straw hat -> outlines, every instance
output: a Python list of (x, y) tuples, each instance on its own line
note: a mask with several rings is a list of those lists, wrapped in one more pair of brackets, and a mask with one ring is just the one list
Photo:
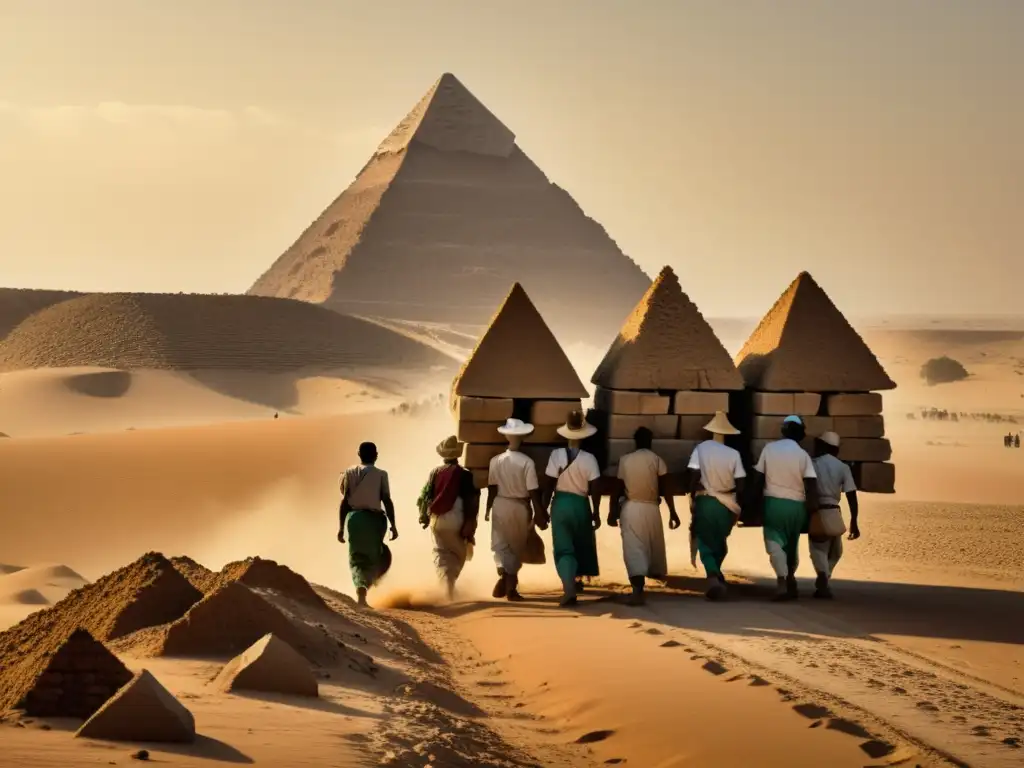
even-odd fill
[(593, 435), (597, 432), (597, 428), (587, 422), (583, 412), (580, 410), (574, 410), (569, 413), (565, 425), (557, 429), (557, 433), (562, 437), (568, 440), (580, 440), (585, 439)]
[(703, 429), (714, 434), (729, 435), (736, 435), (741, 432), (731, 424), (726, 414), (722, 411), (717, 411), (712, 420)]
[(826, 444), (835, 448), (840, 447), (840, 437), (835, 431), (826, 431), (818, 438)]
[(443, 440), (437, 445), (436, 450), (440, 457), (445, 460), (459, 459), (463, 452), (464, 444), (458, 440), (455, 435), (451, 435)]
[(504, 425), (498, 427), (497, 430), (500, 434), (508, 436), (523, 436), (531, 434), (534, 430), (534, 426), (519, 419), (509, 418)]

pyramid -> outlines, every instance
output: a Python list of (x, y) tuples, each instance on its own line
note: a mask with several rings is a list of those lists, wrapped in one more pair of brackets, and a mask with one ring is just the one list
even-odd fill
[(875, 356), (827, 295), (807, 272), (802, 272), (794, 281), (761, 321), (736, 358), (736, 363), (747, 385), (759, 391), (772, 392), (867, 392), (893, 389), (897, 386), (888, 376)]
[(267, 634), (224, 667), (213, 683), (224, 692), (245, 690), (311, 697), (318, 697), (318, 684), (308, 662), (289, 645), (272, 634)]
[(445, 74), (378, 148), (352, 184), (321, 214), (253, 285), (250, 294), (293, 298), (319, 303), (349, 314), (406, 322), (483, 326), (511, 283), (519, 281), (526, 287), (560, 338), (605, 344), (649, 285), (649, 277), (623, 253), (600, 225), (587, 217), (566, 191), (554, 185), (515, 143), (515, 136), (451, 74)]
[(666, 265), (628, 317), (591, 379), (592, 383), (608, 389), (627, 390), (738, 390), (743, 388), (743, 381), (728, 353), (698, 309), (682, 290), (677, 277), (671, 268)]
[(75, 735), (79, 737), (118, 741), (168, 743), (190, 743), (195, 741), (196, 735), (194, 716), (146, 670), (142, 670), (123, 687), (84, 723)]
[(88, 718), (111, 696), (131, 679), (131, 673), (118, 658), (83, 628), (72, 631), (62, 642), (55, 642), (53, 637), (37, 637), (29, 653), (18, 658), (6, 653), (0, 659), (0, 710), (23, 709), (29, 716)]
[(256, 557), (226, 564), (215, 578), (215, 584), (219, 586), (230, 581), (238, 581), (252, 588), (272, 590), (297, 601), (313, 607), (327, 609), (326, 603), (314, 590), (306, 579), (289, 568), (274, 561)]
[(588, 397), (588, 393), (553, 334), (520, 284), (515, 283), (453, 383), (453, 393), (459, 396), (537, 399), (578, 399)]

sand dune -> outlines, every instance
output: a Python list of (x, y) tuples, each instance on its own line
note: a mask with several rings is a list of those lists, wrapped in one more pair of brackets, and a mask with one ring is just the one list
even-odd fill
[(0, 603), (0, 628), (4, 628), (22, 620), (35, 611), (58, 602), (71, 592), (87, 583), (83, 577), (71, 568), (63, 565), (37, 565), (29, 567), (2, 566), (0, 572)]

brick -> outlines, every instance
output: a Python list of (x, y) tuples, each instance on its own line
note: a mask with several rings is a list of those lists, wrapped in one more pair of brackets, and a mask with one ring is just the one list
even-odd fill
[(595, 391), (595, 408), (612, 414), (639, 415), (656, 415), (669, 413), (671, 398), (654, 393), (619, 390), (613, 390), (597, 387)]
[(880, 416), (840, 416), (833, 418), (835, 432), (842, 438), (884, 438), (884, 418)]
[(653, 440), (652, 450), (664, 460), (669, 472), (684, 472), (694, 449), (697, 444), (696, 440)]
[(847, 438), (841, 441), (838, 456), (842, 461), (861, 462), (885, 462), (891, 459), (892, 453), (890, 441), (886, 439)]
[(728, 413), (729, 407), (729, 393), (723, 392), (678, 391), (674, 396), (673, 413), (680, 415), (695, 415), (712, 414), (720, 410)]
[(565, 424), (569, 413), (574, 410), (581, 410), (581, 404), (579, 400), (538, 400), (533, 403), (531, 410), (531, 422), (535, 425), (548, 425), (561, 426)]
[(853, 470), (855, 482), (859, 491), (865, 493), (895, 493), (895, 467), (892, 463), (870, 462), (865, 463), (855, 464)]
[(656, 415), (652, 417), (653, 421), (652, 433), (655, 439), (673, 439), (681, 436), (678, 433), (680, 420), (678, 416), (672, 415)]
[(826, 403), (827, 413), (833, 416), (867, 416), (880, 415), (883, 410), (882, 397), (880, 393), (863, 393), (861, 394), (837, 394), (828, 396)]
[(713, 414), (702, 414), (698, 415), (682, 415), (678, 417), (679, 423), (678, 438), (686, 440), (694, 440), (698, 441), (711, 438), (710, 433), (704, 431), (704, 427), (712, 420)]
[(481, 444), (503, 444), (507, 442), (505, 437), (497, 432), (497, 428), (506, 422), (492, 422), (459, 421), (456, 434), (459, 441), (468, 443)]
[(513, 400), (506, 398), (485, 398), (460, 396), (457, 400), (455, 416), (458, 421), (503, 422), (513, 415)]
[(778, 393), (754, 392), (752, 402), (754, 414), (769, 415), (792, 415), (809, 416), (817, 414), (821, 404), (821, 395), (814, 393)]
[(469, 469), (488, 469), (491, 459), (504, 451), (507, 446), (497, 445), (466, 444), (464, 451), (463, 465)]
[(613, 439), (633, 439), (634, 432), (641, 427), (646, 427), (653, 432), (655, 416), (647, 415), (634, 415), (613, 413), (608, 415), (607, 437)]

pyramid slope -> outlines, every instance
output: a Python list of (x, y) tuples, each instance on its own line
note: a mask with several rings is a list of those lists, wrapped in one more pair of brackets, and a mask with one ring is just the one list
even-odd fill
[(119, 659), (84, 629), (76, 629), (63, 637), (51, 636), (35, 637), (32, 646), (21, 646), (19, 653), (9, 645), (0, 646), (0, 712), (12, 709), (24, 709), (29, 716), (88, 718), (112, 695), (133, 677)]
[(587, 397), (588, 393), (551, 331), (520, 284), (516, 283), (495, 315), (481, 339), (453, 383), (453, 393), (462, 396), (551, 399), (574, 399)]
[(195, 741), (196, 735), (194, 716), (146, 670), (142, 670), (112, 697), (82, 725), (75, 735), (79, 737), (118, 741), (167, 743), (190, 743)]
[(215, 686), (220, 690), (227, 692), (239, 690), (247, 690), (310, 697), (318, 697), (318, 683), (307, 661), (284, 641), (271, 634), (267, 634), (225, 666), (214, 681)]
[[(405, 122), (380, 147), (354, 181), (297, 239), (251, 287), (250, 294), (285, 297), (320, 303), (348, 314), (423, 324), (484, 326), (513, 281), (522, 283), (559, 337), (606, 346), (651, 281), (620, 249), (603, 228), (584, 213), (568, 193), (556, 185), (516, 145), (491, 151), (491, 138), (477, 145), (456, 142), (464, 124), (506, 128), (483, 107), (449, 108), (448, 88), (469, 94), (454, 78), (442, 78)], [(434, 140), (428, 128), (435, 108), (446, 117), (445, 140)]]
[(743, 388), (743, 381), (728, 353), (698, 309), (683, 291), (673, 270), (666, 265), (629, 316), (593, 375), (591, 382), (608, 389), (637, 390), (738, 390)]
[(864, 392), (888, 390), (896, 387), (875, 356), (824, 291), (807, 272), (803, 272), (793, 282), (762, 320), (737, 356), (736, 363), (747, 385), (761, 391), (775, 392), (800, 391), (823, 392)]

